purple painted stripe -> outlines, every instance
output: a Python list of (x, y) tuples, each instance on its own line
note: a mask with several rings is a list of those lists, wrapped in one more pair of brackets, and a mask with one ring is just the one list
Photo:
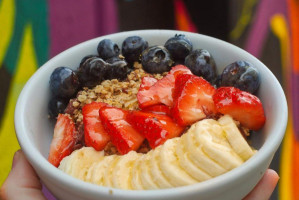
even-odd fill
[(271, 16), (272, 16), (277, 13), (283, 14), (286, 18), (288, 18), (286, 0), (260, 0), (257, 8), (256, 11), (255, 17), (253, 21), (253, 24), (250, 30), (248, 38), (245, 45), (245, 49), (252, 54), (257, 57), (260, 57), (264, 44), (266, 38), (269, 30), (269, 23)]
[(42, 186), (42, 191), (45, 196), (47, 200), (56, 200), (56, 199), (48, 190), (43, 184)]
[(293, 71), (292, 78), (292, 95), (291, 93), (292, 102), (293, 122), (294, 130), (297, 141), (299, 141), (299, 74), (294, 72)]
[(118, 30), (117, 15), (117, 10), (114, 0), (62, 0), (49, 0), (49, 13), (50, 35), (50, 56), (52, 57), (64, 50), (74, 45), (84, 41), (104, 34), (116, 32)]

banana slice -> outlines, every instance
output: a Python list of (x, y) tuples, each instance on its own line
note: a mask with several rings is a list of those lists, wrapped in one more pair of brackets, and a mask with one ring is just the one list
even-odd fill
[(211, 158), (216, 162), (227, 170), (227, 171), (232, 169), (242, 164), (243, 162), (242, 160), (232, 149), (220, 144), (216, 143), (212, 141), (212, 137), (209, 132), (208, 134), (205, 129), (195, 129), (198, 131), (195, 135), (197, 140), (202, 146), (203, 151)]
[(226, 147), (231, 148), (231, 146), (229, 142), (227, 141), (225, 132), (223, 130), (220, 124), (216, 120), (212, 119), (207, 119), (203, 120), (198, 122), (199, 123), (194, 124), (195, 128), (195, 130), (197, 133), (202, 131), (203, 128), (212, 138), (213, 142), (214, 142)]
[(181, 135), (182, 143), (187, 151), (185, 152), (189, 152), (190, 158), (198, 168), (199, 168), (208, 174), (213, 177), (220, 175), (226, 172), (228, 170), (226, 170), (221, 166), (213, 160), (206, 154), (202, 151), (202, 145), (197, 143), (195, 139), (196, 130), (194, 124), (188, 131), (187, 133), (182, 136)]
[(146, 154), (141, 162), (139, 172), (140, 170), (140, 177), (142, 185), (144, 189), (159, 189), (158, 185), (155, 183), (151, 175), (149, 165), (150, 158), (152, 157), (153, 151), (151, 151)]
[(189, 156), (189, 152), (187, 151), (185, 151), (184, 144), (183, 146), (181, 139), (178, 144), (176, 146), (176, 153), (178, 156), (180, 165), (187, 173), (198, 181), (203, 181), (212, 178), (211, 176), (196, 166), (191, 160)]
[(174, 138), (169, 140), (168, 140), (164, 143), (162, 148), (160, 152), (160, 168), (162, 172), (167, 178), (172, 185), (177, 186), (182, 186), (197, 183), (197, 181), (193, 178), (180, 167), (178, 159), (176, 154), (175, 153), (176, 145), (177, 145), (180, 138)]
[(92, 164), (87, 173), (86, 179), (84, 179), (88, 182), (89, 182), (100, 185), (104, 185), (103, 181), (105, 174), (105, 172), (110, 165), (112, 161), (116, 158), (116, 155), (111, 155), (113, 156), (106, 156), (99, 162), (95, 162), (97, 163)]
[(145, 154), (141, 155), (134, 163), (131, 171), (131, 188), (135, 190), (142, 190), (144, 189), (141, 182), (140, 175), (140, 169), (141, 161), (142, 163), (145, 156)]
[(62, 159), (58, 168), (66, 173), (70, 175), (70, 174), (72, 170), (73, 165), (72, 164), (73, 162), (72, 161), (73, 153), (75, 153), (74, 151), (72, 154)]
[(149, 165), (151, 175), (155, 183), (157, 183), (160, 188), (169, 188), (174, 186), (171, 184), (164, 175), (161, 171), (160, 169), (159, 162), (159, 156), (162, 146), (160, 145), (153, 150), (152, 155), (150, 158)]
[(254, 152), (250, 146), (249, 146), (247, 142), (244, 138), (240, 132), (233, 119), (228, 115), (224, 115), (217, 121), (221, 124), (224, 131), (227, 139), (234, 150), (244, 161), (248, 160), (250, 157), (254, 155), (255, 151)]
[[(112, 154), (113, 158), (112, 161), (107, 166), (104, 172), (103, 177), (103, 185), (107, 187), (112, 187), (112, 173), (116, 165), (119, 160), (120, 156), (113, 156)], [(94, 175), (98, 176), (97, 174)]]
[(85, 180), (85, 178), (89, 169), (90, 165), (95, 162), (97, 162), (103, 159), (104, 157), (104, 152), (98, 152), (91, 147), (88, 147), (83, 150), (82, 149), (76, 150), (69, 156), (62, 160), (60, 165), (59, 168), (67, 173), (72, 176), (78, 178), (82, 180)]
[(113, 170), (112, 171), (112, 186), (116, 188), (123, 189), (132, 189), (131, 186), (130, 182), (131, 176), (131, 171), (134, 163), (141, 155), (137, 153), (134, 151), (130, 151), (129, 153), (124, 156), (121, 156), (118, 161), (115, 165)]

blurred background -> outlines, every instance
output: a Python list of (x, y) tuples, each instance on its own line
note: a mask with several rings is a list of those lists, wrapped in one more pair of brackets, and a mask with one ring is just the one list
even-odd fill
[(278, 171), (280, 178), (279, 184), (272, 196), (271, 199), (289, 200), (299, 200), (299, 0), (220, 0), (198, 1), (190, 0), (41, 0), (0, 0), (0, 187), (10, 171), (14, 152), (20, 148), (14, 132), (13, 118), (15, 105), (19, 94), (26, 82), (35, 71), (49, 59), (71, 46), (92, 38), (107, 34), (123, 31), (143, 29), (174, 29), (201, 33), (230, 42), (246, 50), (261, 60), (271, 70), (281, 83), (287, 96), (289, 111), (289, 120), (285, 138), (270, 167)]

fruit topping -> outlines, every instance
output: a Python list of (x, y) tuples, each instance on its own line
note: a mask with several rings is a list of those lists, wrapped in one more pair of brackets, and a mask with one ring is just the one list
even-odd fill
[(140, 61), (140, 56), (144, 49), (145, 50), (148, 46), (148, 42), (142, 38), (138, 36), (132, 36), (125, 39), (122, 44), (122, 54), (125, 58), (127, 62), (131, 65), (135, 62), (138, 61)]
[(114, 64), (114, 63), (122, 61), (126, 63), (127, 63), (124, 58), (125, 57), (119, 56), (114, 56), (116, 57), (112, 57), (106, 60), (106, 62), (110, 64)]
[(102, 107), (99, 112), (100, 118), (105, 129), (109, 134), (111, 139), (111, 142), (115, 145), (117, 149), (121, 154), (125, 154), (132, 150), (137, 150), (140, 146), (144, 140), (144, 136), (138, 132), (133, 128), (131, 124), (128, 123), (127, 118), (129, 111), (123, 110), (118, 108), (110, 107)]
[(216, 114), (216, 111), (213, 100), (213, 96), (216, 90), (211, 84), (202, 78), (194, 75), (184, 74), (179, 74), (175, 82), (174, 100), (174, 104), (172, 110), (172, 114), (177, 123), (184, 126), (193, 124), (195, 122), (210, 116)]
[(117, 58), (119, 57), (114, 57), (107, 60), (107, 63), (109, 63), (109, 68), (107, 73), (106, 74), (106, 79), (116, 79), (123, 80), (127, 77), (128, 73), (132, 70), (127, 66), (127, 62), (123, 59)]
[(76, 140), (77, 132), (75, 128), (75, 125), (71, 118), (67, 115), (63, 114), (59, 114), (57, 120), (56, 124), (54, 128), (54, 133), (52, 141), (50, 145), (50, 150), (48, 158), (48, 161), (55, 166), (58, 167), (62, 159), (67, 156), (70, 155), (73, 150)]
[(179, 74), (192, 74), (190, 70), (185, 66), (181, 65), (176, 65), (178, 66), (173, 67), (167, 75), (160, 80), (159, 80), (151, 86), (147, 87), (143, 86), (145, 82), (148, 86), (149, 85), (154, 82), (153, 78), (147, 78), (144, 81), (145, 77), (143, 78), (142, 83), (140, 89), (137, 94), (138, 103), (140, 108), (145, 108), (145, 107), (154, 105), (159, 104), (163, 104), (168, 106), (172, 106), (173, 102), (173, 100), (172, 95), (175, 83), (176, 76)]
[(99, 109), (103, 107), (108, 105), (105, 103), (97, 102), (93, 102), (84, 106), (83, 106), (82, 110), (84, 129), (84, 139), (86, 146), (90, 146), (99, 151), (103, 150), (106, 145), (110, 140), (110, 136), (109, 135), (104, 128), (100, 119), (99, 114)]
[(166, 115), (162, 114), (157, 114), (149, 112), (137, 111), (133, 111), (132, 113), (128, 115), (128, 120), (136, 130), (137, 130), (148, 140), (151, 147), (152, 148), (154, 148), (162, 144), (168, 139), (180, 136), (184, 130), (185, 129), (183, 126), (179, 126), (178, 124), (174, 122), (172, 118)]
[(221, 113), (230, 115), (234, 119), (240, 122), (242, 126), (252, 130), (258, 131), (257, 130), (261, 129), (265, 122), (265, 118), (264, 111), (262, 104), (259, 98), (249, 93), (233, 87), (221, 87), (216, 90), (216, 92), (213, 97), (217, 111)]
[(152, 86), (159, 80), (155, 79), (157, 78), (149, 77), (146, 76), (142, 78), (139, 90), (147, 90)]
[(220, 86), (232, 86), (240, 89), (241, 90), (246, 91), (252, 94), (256, 92), (259, 87), (260, 83), (259, 73), (255, 67), (250, 62), (244, 61), (236, 61), (236, 62), (229, 64), (231, 65), (226, 66), (221, 75)]
[(161, 46), (153, 46), (146, 49), (142, 52), (141, 58), (141, 62), (144, 70), (149, 73), (161, 73), (169, 71), (174, 62), (173, 61), (168, 51), (165, 47)]
[(185, 59), (185, 64), (192, 72), (194, 74), (198, 76), (202, 76), (204, 79), (208, 81), (213, 85), (216, 80), (217, 76), (216, 65), (212, 56), (207, 50), (201, 49), (197, 49), (192, 51), (191, 52)]
[(68, 102), (67, 100), (62, 98), (56, 97), (52, 97), (49, 102), (48, 105), (48, 112), (49, 116), (51, 119), (55, 119), (58, 115), (59, 113), (63, 113), (67, 106)]
[(164, 46), (170, 53), (172, 58), (176, 61), (181, 61), (183, 64), (182, 60), (183, 62), (185, 58), (192, 50), (193, 46), (191, 42), (185, 35), (181, 34), (176, 34), (175, 36), (167, 40)]
[(112, 41), (113, 40), (107, 39), (103, 39), (105, 40), (101, 40), (98, 45), (97, 50), (99, 57), (103, 59), (104, 60), (106, 60), (110, 58), (118, 56), (120, 54), (120, 50), (117, 44)]
[(57, 67), (52, 73), (50, 77), (50, 83), (49, 81), (51, 91), (53, 96), (56, 96), (62, 98), (68, 98), (73, 97), (76, 93), (79, 87), (79, 80), (77, 74), (71, 69), (67, 67)]
[(169, 115), (169, 116), (171, 115), (170, 111), (170, 107), (167, 106), (162, 104), (156, 104), (158, 105), (154, 105), (146, 107), (143, 109), (142, 110), (142, 111), (155, 113), (156, 114), (160, 114)]
[(83, 87), (88, 87), (90, 88), (95, 86), (99, 84), (104, 80), (105, 80), (107, 69), (108, 71), (108, 63), (107, 63), (102, 59), (98, 57), (94, 56), (90, 56), (83, 58), (78, 69), (78, 74), (80, 82), (81, 83)]
[[(83, 57), (76, 72), (66, 67), (60, 67), (54, 70), (50, 78), (50, 89), (52, 94), (48, 106), (49, 118), (57, 118), (48, 159), (54, 166), (58, 166), (62, 159), (76, 149), (84, 146), (91, 147), (105, 155), (120, 154), (126, 154), (131, 151), (138, 151), (137, 156), (146, 157), (154, 152), (149, 150), (155, 148), (159, 152), (169, 152), (157, 146), (164, 144), (179, 153), (172, 159), (182, 159), (182, 152), (189, 148), (192, 158), (199, 155), (191, 136), (182, 136), (184, 142), (175, 144), (166, 140), (181, 136), (186, 128), (200, 120), (206, 119), (211, 120), (220, 117), (219, 122), (236, 126), (234, 122), (223, 119), (232, 118), (241, 124), (240, 129), (249, 130), (259, 130), (265, 124), (265, 116), (261, 101), (254, 94), (258, 89), (260, 82), (259, 73), (252, 64), (246, 61), (238, 61), (226, 66), (221, 75), (217, 75), (216, 65), (212, 56), (207, 50), (203, 49), (192, 50), (193, 46), (190, 40), (183, 34), (177, 34), (173, 37), (168, 39), (164, 46), (154, 46), (148, 47), (148, 42), (139, 36), (128, 37), (122, 42), (121, 53), (117, 44), (109, 39), (101, 40), (97, 47), (98, 55), (91, 55)], [(196, 138), (203, 141), (207, 151), (221, 154), (222, 148), (215, 151), (215, 146), (207, 145), (211, 138), (204, 136), (205, 132)], [(141, 176), (142, 181), (150, 185), (149, 176)], [(158, 158), (168, 159), (168, 154), (166, 153)], [(164, 162), (164, 169), (168, 170), (168, 164)], [(213, 126), (213, 131), (221, 133), (218, 129)], [(238, 128), (234, 128), (234, 133), (239, 134)], [(117, 79), (119, 80), (104, 81), (108, 79)], [(174, 63), (184, 63), (177, 65), (173, 67)], [(139, 153), (153, 152), (145, 155)], [(80, 88), (84, 90), (76, 94)], [(178, 147), (183, 143), (188, 145)], [(118, 165), (116, 160), (113, 165)], [(185, 162), (189, 158), (184, 157)], [(139, 169), (147, 165), (143, 164)], [(141, 65), (136, 63), (141, 61)], [(216, 86), (221, 88), (215, 89)]]

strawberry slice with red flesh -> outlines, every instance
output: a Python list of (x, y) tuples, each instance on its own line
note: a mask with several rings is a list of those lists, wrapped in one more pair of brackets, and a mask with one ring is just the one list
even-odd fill
[(77, 132), (73, 121), (70, 117), (69, 115), (63, 114), (59, 114), (54, 128), (54, 133), (52, 141), (50, 145), (50, 150), (48, 158), (48, 161), (56, 167), (58, 167), (62, 159), (67, 156), (71, 154), (74, 149), (74, 148), (76, 141)]
[[(159, 80), (151, 86), (149, 87), (141, 87), (137, 93), (137, 97), (140, 109), (141, 108), (145, 108), (145, 107), (157, 104), (163, 104), (168, 106), (172, 106), (173, 102), (172, 93), (174, 88), (175, 82), (177, 75), (182, 74), (192, 74), (192, 72), (186, 66), (182, 65), (178, 65), (174, 67), (173, 67), (167, 75), (160, 80)], [(149, 83), (150, 82), (148, 79), (147, 81), (141, 81)]]
[(111, 141), (116, 147), (118, 151), (122, 154), (125, 154), (132, 150), (137, 150), (143, 142), (145, 138), (142, 134), (141, 134), (131, 126), (132, 125), (127, 122), (127, 116), (129, 112), (130, 111), (123, 110), (118, 108), (110, 107), (102, 107), (99, 112), (100, 118), (102, 122), (105, 129), (108, 133), (110, 135)]
[(99, 114), (99, 109), (103, 107), (108, 105), (106, 103), (98, 102), (92, 102), (92, 103), (84, 105), (82, 109), (83, 120), (84, 128), (84, 138), (86, 146), (91, 147), (93, 147), (95, 150), (100, 151), (104, 149), (106, 145), (110, 140), (110, 136), (109, 135), (104, 128), (100, 119)]
[(229, 115), (233, 118), (241, 123), (245, 127), (251, 130), (255, 130), (256, 131), (262, 128), (264, 124), (266, 119), (263, 107), (261, 102), (259, 98), (249, 93), (234, 87), (221, 87), (216, 90), (216, 92), (213, 97), (217, 111), (220, 113)]
[(190, 125), (197, 121), (205, 118), (212, 115), (216, 114), (215, 106), (213, 100), (213, 96), (216, 90), (209, 82), (202, 78), (195, 75), (184, 74), (180, 74), (177, 78), (175, 84), (175, 89), (173, 94), (174, 98), (174, 105), (172, 109), (172, 114), (177, 123), (183, 126)]
[(162, 104), (156, 104), (158, 105), (154, 105), (146, 107), (143, 109), (142, 110), (142, 111), (155, 113), (156, 114), (162, 114), (170, 116), (171, 114), (170, 109), (171, 108), (167, 106)]
[(142, 80), (139, 90), (147, 90), (152, 86), (158, 81), (158, 79), (151, 77), (146, 77), (148, 76), (144, 77), (143, 76)]
[(137, 94), (137, 99), (139, 103), (139, 107), (142, 108), (152, 105), (159, 104), (159, 98), (155, 93), (154, 91), (149, 91), (150, 88), (158, 81), (156, 78), (150, 77), (143, 77), (141, 81), (141, 84)]
[(132, 113), (128, 115), (128, 120), (136, 130), (138, 130), (148, 141), (152, 149), (162, 144), (168, 139), (180, 136), (183, 132), (185, 128), (185, 127), (179, 125), (170, 117), (166, 115), (140, 111), (133, 111)]

